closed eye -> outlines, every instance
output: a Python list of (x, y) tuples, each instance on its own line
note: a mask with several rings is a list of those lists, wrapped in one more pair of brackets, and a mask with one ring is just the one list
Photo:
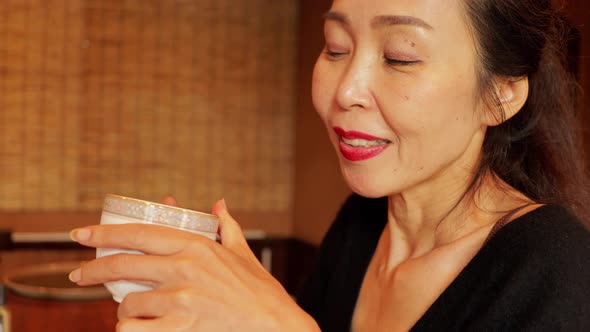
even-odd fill
[(343, 56), (347, 54), (345, 53), (335, 52), (327, 50), (322, 53), (326, 54), (330, 59), (334, 59), (335, 60), (342, 57)]
[(395, 59), (389, 58), (385, 58), (385, 62), (389, 65), (394, 66), (406, 66), (413, 65), (421, 63), (421, 61), (419, 60), (411, 60), (413, 61)]

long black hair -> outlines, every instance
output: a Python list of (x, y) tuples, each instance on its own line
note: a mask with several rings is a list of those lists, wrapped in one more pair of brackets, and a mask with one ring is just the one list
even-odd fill
[(513, 117), (497, 126), (488, 128), (483, 146), (483, 154), (480, 166), (475, 178), (474, 187), (487, 171), (493, 174), (537, 202), (567, 205), (588, 226), (588, 208), (590, 204), (589, 186), (581, 146), (579, 122), (575, 109), (579, 88), (574, 76), (567, 68), (566, 52), (567, 48), (568, 26), (563, 17), (552, 5), (551, 0), (464, 0), (467, 20), (474, 36), (478, 53), (478, 82), (483, 99), (499, 118), (504, 119), (504, 114), (495, 91), (494, 78), (499, 77), (517, 79), (529, 77), (529, 96), (523, 108)]

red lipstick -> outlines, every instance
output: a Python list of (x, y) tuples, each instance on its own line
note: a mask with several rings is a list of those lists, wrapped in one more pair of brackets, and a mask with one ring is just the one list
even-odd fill
[(343, 129), (339, 127), (334, 127), (333, 129), (338, 135), (347, 139), (357, 139), (374, 140), (372, 141), (381, 140), (387, 140), (387, 139), (374, 136), (364, 133), (356, 131), (346, 131)]
[[(356, 131), (346, 131), (339, 127), (334, 127), (333, 129), (340, 138), (339, 143), (340, 151), (343, 157), (350, 161), (361, 161), (370, 159), (380, 154), (392, 144), (389, 140), (364, 133)], [(360, 139), (367, 141), (382, 141), (383, 143), (371, 146), (354, 146), (344, 141), (347, 140), (355, 140)]]

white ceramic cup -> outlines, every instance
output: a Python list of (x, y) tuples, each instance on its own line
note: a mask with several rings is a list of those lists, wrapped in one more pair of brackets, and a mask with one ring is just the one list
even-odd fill
[[(195, 233), (207, 237), (212, 240), (216, 240), (219, 221), (215, 215), (190, 210), (146, 201), (117, 195), (108, 194), (105, 198), (100, 224), (125, 224), (129, 223), (152, 224), (161, 225)], [(128, 293), (152, 290), (152, 287), (143, 284), (122, 280), (118, 281), (105, 283), (106, 288), (110, 291), (115, 301), (120, 303)], [(122, 253), (129, 254), (144, 254), (139, 251), (128, 250), (113, 248), (98, 248), (96, 257), (99, 258), (105, 256)]]

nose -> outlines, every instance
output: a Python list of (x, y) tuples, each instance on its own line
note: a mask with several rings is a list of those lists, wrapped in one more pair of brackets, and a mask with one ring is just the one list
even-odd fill
[(372, 76), (371, 65), (365, 62), (359, 61), (362, 59), (356, 58), (350, 62), (339, 83), (336, 97), (339, 107), (343, 110), (351, 110), (356, 108), (361, 109), (370, 109), (373, 103), (373, 97), (370, 89)]

